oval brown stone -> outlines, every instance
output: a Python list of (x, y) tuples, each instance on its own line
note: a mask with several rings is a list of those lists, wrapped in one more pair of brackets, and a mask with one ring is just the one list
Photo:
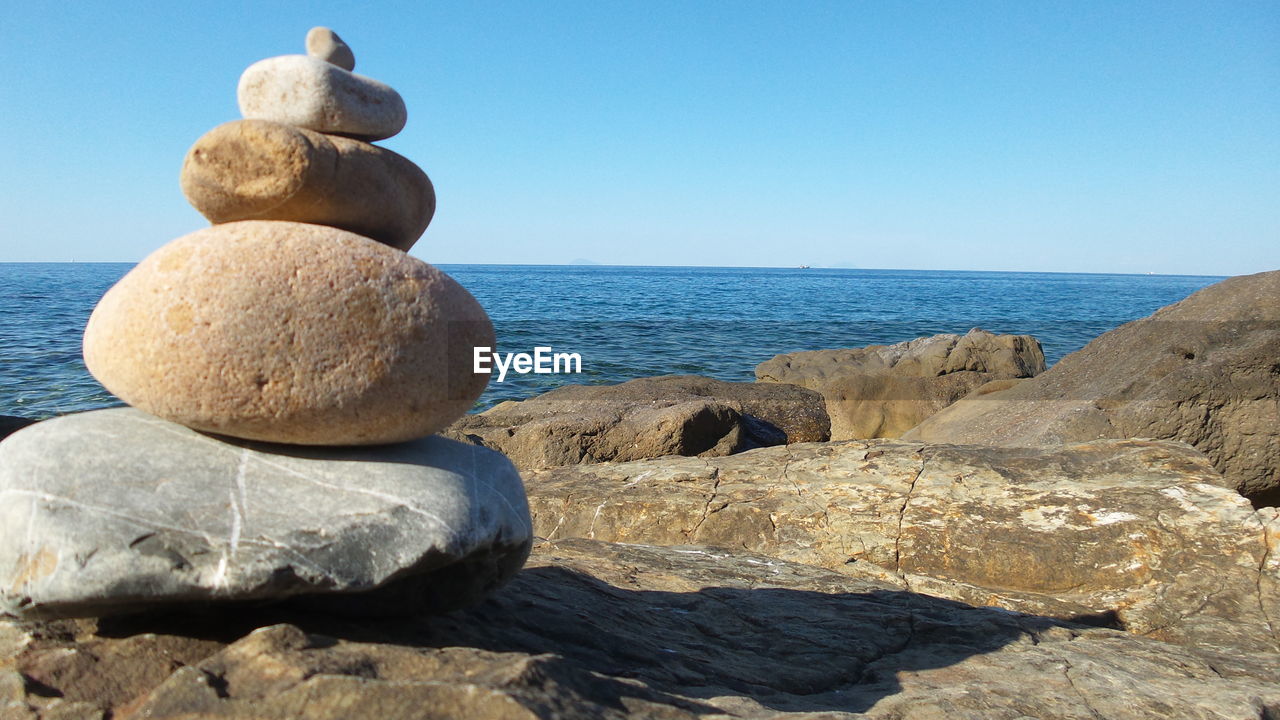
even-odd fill
[(278, 221), (245, 221), (214, 226), (174, 240), (145, 259), (104, 295), (86, 325), (84, 359), (92, 375), (122, 400), (149, 413), (200, 430), (255, 440), (314, 445), (357, 445), (396, 442), (432, 434), (467, 412), (487, 384), (488, 374), (472, 373), (474, 346), (494, 347), (493, 327), (480, 304), (452, 278), (428, 264), (365, 237), (329, 227)]
[(427, 175), (415, 163), (392, 151), (358, 140), (324, 134), (266, 120), (241, 120), (223, 124), (206, 133), (189, 149), (181, 173), (181, 187), (189, 202), (214, 224), (250, 219), (295, 221), (340, 227), (406, 251), (419, 239), (432, 219), (436, 204), (434, 189)]

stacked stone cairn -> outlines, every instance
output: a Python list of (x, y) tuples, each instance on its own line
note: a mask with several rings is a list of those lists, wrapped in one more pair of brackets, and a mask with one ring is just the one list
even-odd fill
[(443, 610), (472, 602), (504, 583), (524, 564), (533, 538), (520, 476), (502, 454), (431, 435), (470, 410), (489, 378), (471, 371), (474, 346), (494, 346), (493, 327), (478, 301), (448, 275), (406, 253), (426, 228), (435, 210), (434, 189), (426, 174), (408, 159), (371, 143), (397, 134), (406, 124), (406, 107), (395, 89), (354, 72), (354, 55), (328, 28), (314, 28), (306, 37), (307, 54), (268, 58), (250, 66), (239, 80), (238, 99), (243, 118), (214, 128), (192, 146), (180, 174), (184, 195), (214, 226), (174, 240), (145, 259), (104, 295), (86, 326), (83, 356), (94, 377), (131, 407), (74, 414), (29, 426), (0, 443), (0, 613), (37, 618), (135, 613), (165, 606), (286, 601), (319, 610), (361, 614), (408, 614)]

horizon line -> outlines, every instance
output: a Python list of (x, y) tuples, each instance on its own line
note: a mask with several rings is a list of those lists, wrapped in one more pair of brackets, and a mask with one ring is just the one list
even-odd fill
[[(874, 272), (926, 272), (949, 273), (1095, 275), (1143, 277), (1183, 277), (1226, 278), (1239, 276), (1235, 275), (1147, 272), (1066, 271), (1060, 270), (995, 270), (916, 268), (882, 268), (835, 266), (811, 266), (791, 265), (781, 266), (727, 265), (723, 266), (663, 264), (636, 265), (589, 262), (567, 263), (499, 263), (477, 262), (467, 263), (428, 263), (436, 266), (523, 267), (548, 267), (585, 269), (596, 268), (669, 269), (760, 270), (834, 270)], [(136, 264), (141, 261), (117, 260), (0, 260), (0, 265), (11, 264)]]

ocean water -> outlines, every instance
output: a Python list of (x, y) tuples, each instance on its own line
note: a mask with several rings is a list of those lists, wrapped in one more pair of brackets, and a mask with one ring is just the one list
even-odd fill
[[(658, 374), (695, 373), (727, 380), (752, 381), (754, 366), (778, 353), (890, 343), (943, 332), (962, 333), (976, 326), (997, 333), (1025, 333), (1038, 337), (1050, 364), (1104, 332), (1222, 279), (1217, 277), (826, 269), (441, 265), (480, 300), (496, 324), (499, 352), (532, 352), (536, 345), (582, 356), (582, 374), (507, 374), (504, 382), (492, 380), (476, 409), (504, 400), (524, 398), (567, 383), (612, 383)], [(133, 266), (113, 263), (0, 263), (0, 414), (41, 417), (118, 403), (86, 372), (79, 351), (84, 324), (100, 296)]]

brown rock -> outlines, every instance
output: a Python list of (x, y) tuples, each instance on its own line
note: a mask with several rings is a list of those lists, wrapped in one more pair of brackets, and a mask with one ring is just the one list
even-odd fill
[(1043, 354), (1035, 338), (1024, 335), (997, 335), (975, 328), (965, 335), (945, 334), (920, 338), (887, 346), (877, 345), (853, 349), (809, 351), (779, 355), (757, 366), (756, 373), (759, 381), (820, 384), (824, 381), (852, 374), (875, 375), (892, 374), (905, 377), (932, 377), (964, 371), (971, 371), (1011, 377), (1029, 377), (1045, 370)]
[(977, 388), (990, 382), (991, 375), (972, 371), (962, 371), (933, 377), (898, 376), (891, 374), (874, 375), (854, 374), (833, 377), (820, 386), (827, 407), (832, 419), (832, 438), (836, 440), (876, 438), (896, 438), (926, 418), (969, 394)]
[[(1157, 717), (1223, 720), (1264, 716), (1280, 707), (1278, 655), (1201, 647), (1180, 647), (1108, 629), (957, 603), (743, 551), (690, 546), (669, 548), (565, 539), (536, 547), (528, 569), (490, 600), (469, 610), (433, 618), (346, 622), (320, 616), (271, 615), (249, 610), (206, 616), (145, 617), (82, 625), (73, 632), (43, 623), (30, 628), (39, 639), (17, 656), (75, 654), (88, 646), (107, 659), (114, 644), (154, 647), (137, 667), (104, 659), (77, 676), (99, 687), (153, 685), (123, 707), (103, 696), (102, 707), (119, 720), (330, 718), (526, 718), (691, 720), (704, 717), (775, 718), (1039, 718), (1044, 720), (1129, 719)], [(151, 680), (152, 660), (175, 642), (174, 631), (216, 639), (217, 652), (176, 656), (181, 665), (159, 684)], [(69, 690), (57, 681), (30, 694), (26, 701), (47, 708), (52, 694)]]
[(493, 346), (493, 330), (485, 312), (466, 290), (442, 272), (395, 249), (339, 229), (285, 222), (246, 221), (215, 226), (177, 239), (150, 255), (105, 295), (90, 318), (85, 334), (85, 361), (91, 373), (120, 399), (152, 414), (200, 430), (256, 440), (291, 443), (351, 445), (396, 442), (432, 434), (468, 410), (485, 387), (489, 376), (471, 372), (473, 346)]
[(1030, 380), (1030, 378), (1013, 378), (1009, 379), (994, 380), (981, 385), (971, 392), (966, 398), (973, 398), (985, 396), (1004, 391)]
[(465, 416), (447, 429), (446, 436), (498, 449), (523, 469), (583, 463), (632, 460), (667, 455), (723, 456), (755, 447), (827, 439), (828, 421), (819, 394), (795, 386), (780, 384), (735, 383), (688, 375), (644, 378), (607, 386), (568, 385), (525, 401), (502, 403), (481, 414)]
[(1280, 504), (1280, 271), (1232, 278), (1202, 290), (1147, 317), (1105, 333), (1040, 376), (1001, 393), (964, 400), (924, 422), (903, 437), (918, 441), (1026, 446), (1109, 438), (1138, 437), (1178, 439), (1204, 452), (1239, 491), (1260, 504)]
[(638, 462), (554, 468), (524, 474), (536, 534), (545, 538), (584, 537), (607, 541), (742, 548), (961, 601), (1056, 616), (1092, 614), (1154, 638), (1280, 652), (1280, 639), (1272, 624), (1280, 615), (1280, 511), (1252, 509), (1192, 447), (1165, 441), (1114, 441), (1043, 449), (929, 446), (892, 441), (859, 441), (766, 448), (722, 458), (663, 458)]
[(240, 120), (221, 125), (202, 136), (188, 152), (181, 173), (182, 190), (191, 204), (214, 224), (253, 219), (304, 222), (342, 228), (407, 251), (423, 233), (434, 214), (436, 202), (433, 186), (426, 174), (411, 161), (387, 149), (354, 139), (329, 135), (266, 120)]
[(851, 349), (800, 352), (776, 356), (756, 367), (757, 381), (771, 383), (792, 383), (822, 393), (831, 422), (831, 439), (840, 440), (898, 436), (985, 383), (999, 379), (1028, 377), (1044, 371), (1044, 357), (1038, 341), (1027, 335), (994, 335), (976, 328), (965, 335), (943, 334), (890, 345)]
[(26, 685), (24, 677), (20, 674), (11, 670), (0, 670), (0, 709), (5, 703), (19, 702), (26, 697)]
[(508, 456), (518, 468), (524, 469), (597, 462), (620, 461), (669, 455), (704, 456), (727, 455), (753, 446), (744, 434), (743, 419), (739, 413), (726, 405), (703, 399), (650, 408), (630, 408), (618, 411), (605, 408), (559, 414), (509, 426), (501, 415), (509, 408), (504, 404), (493, 408), (494, 416), (469, 416), (443, 431), (444, 436), (497, 450)]
[(115, 707), (127, 705), (162, 682), (182, 665), (193, 664), (217, 652), (221, 645), (211, 641), (174, 635), (147, 636), (143, 635), (114, 640), (91, 638), (70, 647), (63, 643), (42, 644), (28, 649), (17, 659), (16, 668), (34, 684), (48, 688), (57, 688), (65, 701), (87, 702), (106, 707)]

